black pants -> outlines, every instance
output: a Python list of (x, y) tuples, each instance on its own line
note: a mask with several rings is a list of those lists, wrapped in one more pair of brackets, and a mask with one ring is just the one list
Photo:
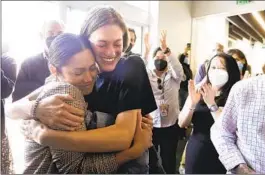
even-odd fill
[[(172, 126), (165, 128), (154, 128), (153, 131), (153, 143), (156, 149), (160, 148), (160, 156), (162, 161), (162, 165), (164, 169), (167, 174), (175, 174), (176, 172), (176, 156), (177, 148), (179, 137), (179, 131), (180, 129), (176, 121), (176, 124)], [(150, 168), (149, 173), (152, 174), (160, 174), (162, 173), (158, 166), (158, 159), (154, 150), (150, 148), (149, 153), (149, 164)]]

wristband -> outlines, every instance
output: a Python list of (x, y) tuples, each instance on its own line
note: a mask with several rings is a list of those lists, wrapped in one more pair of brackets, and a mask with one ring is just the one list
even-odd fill
[(170, 52), (170, 48), (169, 50), (168, 46), (164, 52), (164, 54), (166, 54)]
[(215, 104), (213, 106), (212, 104), (209, 108), (211, 112), (215, 112), (218, 111), (219, 107)]
[(36, 116), (36, 110), (41, 99), (42, 98), (37, 98), (32, 106), (31, 111), (31, 115), (32, 119), (36, 120), (37, 122), (38, 120), (38, 118)]

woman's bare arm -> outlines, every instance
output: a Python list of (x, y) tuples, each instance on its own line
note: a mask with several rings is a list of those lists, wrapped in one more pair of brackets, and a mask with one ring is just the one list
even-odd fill
[[(72, 131), (72, 132), (52, 130), (47, 127), (39, 122), (34, 121), (29, 124), (24, 125), (24, 135), (29, 135), (35, 141), (40, 144), (49, 146), (53, 148), (67, 150), (71, 151), (88, 152), (104, 152), (119, 151), (124, 150), (129, 148), (132, 142), (135, 131), (136, 125), (136, 119), (138, 110), (131, 110), (120, 113), (117, 117), (114, 125), (103, 128), (85, 131)], [(33, 125), (30, 124), (33, 123)]]
[(182, 128), (188, 127), (191, 123), (192, 118), (195, 107), (196, 106), (193, 106), (189, 96), (188, 96), (184, 105), (184, 106), (179, 115), (178, 121), (178, 125)]
[(40, 93), (43, 87), (41, 87), (37, 89), (23, 98), (13, 103), (6, 108), (6, 116), (12, 119), (32, 119), (31, 112), (31, 110), (34, 104), (37, 97)]

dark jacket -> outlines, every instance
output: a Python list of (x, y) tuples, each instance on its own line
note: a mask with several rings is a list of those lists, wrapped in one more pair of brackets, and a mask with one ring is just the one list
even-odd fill
[(17, 79), (15, 86), (15, 89), (12, 96), (13, 98), (13, 102), (18, 100), (24, 97), (35, 90), (44, 85), (45, 80), (50, 74), (50, 72), (48, 66), (48, 60), (44, 57), (43, 53), (41, 53), (37, 55), (29, 58), (24, 61), (21, 65), (21, 67), (18, 74)]
[(4, 106), (4, 99), (8, 97), (12, 92), (16, 79), (16, 63), (14, 59), (6, 55), (2, 55), (1, 58), (1, 134), (4, 134), (5, 123)]
[(188, 91), (188, 82), (193, 76), (191, 68), (190, 70), (190, 65), (184, 62), (186, 56), (185, 54), (181, 54), (179, 58), (179, 60), (182, 65), (184, 73), (186, 77), (186, 80), (181, 82), (180, 87), (182, 89), (186, 91)]

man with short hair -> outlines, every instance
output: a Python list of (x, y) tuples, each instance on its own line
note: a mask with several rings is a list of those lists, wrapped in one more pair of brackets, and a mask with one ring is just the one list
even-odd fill
[(49, 45), (50, 47), (51, 43), (55, 37), (64, 32), (64, 25), (62, 22), (55, 20), (45, 21), (40, 34), (42, 39), (44, 43), (44, 50), (43, 52), (29, 58), (24, 61), (21, 65), (17, 78), (17, 80), (15, 84), (15, 89), (12, 95), (13, 98), (13, 102), (19, 100), (43, 85), (44, 85), (45, 78), (47, 78), (50, 74), (48, 67), (48, 62), (46, 58), (48, 53)]
[[(128, 28), (129, 35), (129, 39), (130, 43), (128, 47), (125, 52), (126, 55), (129, 56), (133, 54), (135, 54), (137, 53), (134, 53), (131, 51), (135, 44), (137, 38), (136, 35), (135, 30), (131, 28)], [(138, 54), (136, 55), (140, 56), (140, 54)]]
[(220, 117), (214, 124), (211, 129), (211, 139), (219, 155), (220, 160), (228, 171), (237, 174), (265, 174), (265, 99), (265, 74), (260, 76), (254, 77), (240, 81), (233, 86), (231, 90), (225, 106)]

